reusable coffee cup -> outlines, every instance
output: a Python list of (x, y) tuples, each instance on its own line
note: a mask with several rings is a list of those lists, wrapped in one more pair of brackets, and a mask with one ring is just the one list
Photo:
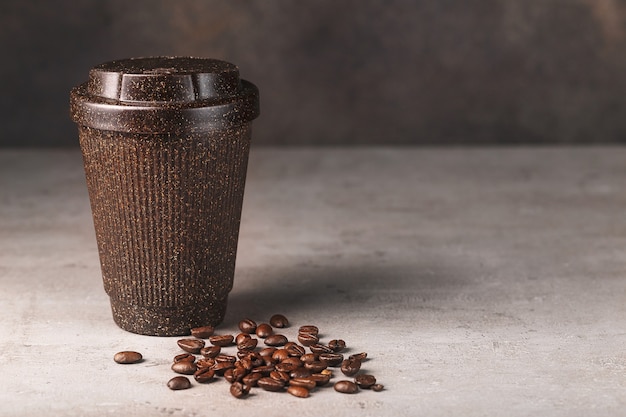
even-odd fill
[(190, 328), (218, 324), (223, 320), (234, 276), (236, 253), (251, 134), (251, 121), (259, 115), (259, 90), (251, 83), (241, 79), (236, 65), (218, 60), (186, 57), (152, 57), (121, 60), (104, 63), (90, 70), (88, 81), (74, 88), (70, 96), (70, 116), (77, 123), (105, 290), (110, 297), (114, 321), (123, 329), (140, 334), (166, 336), (189, 334)]

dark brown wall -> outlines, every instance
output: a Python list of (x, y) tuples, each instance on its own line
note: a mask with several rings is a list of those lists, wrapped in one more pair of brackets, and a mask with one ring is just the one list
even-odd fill
[(47, 0), (11, 1), (0, 1), (1, 102), (2, 131), (0, 145), (76, 146), (76, 132), (67, 115), (69, 88), (83, 81), (91, 65), (116, 58), (153, 55), (193, 55), (220, 58), (239, 64), (243, 76), (261, 87), (262, 115), (255, 125), (255, 144), (597, 143), (602, 142), (626, 142), (626, 2), (619, 0), (424, 0), (408, 1), (322, 0), (316, 1), (250, 0), (107, 1)]

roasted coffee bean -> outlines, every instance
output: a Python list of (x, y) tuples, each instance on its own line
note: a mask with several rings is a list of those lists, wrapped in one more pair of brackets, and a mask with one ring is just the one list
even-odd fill
[(271, 317), (269, 322), (272, 327), (277, 328), (283, 328), (288, 327), (289, 323), (287, 318), (284, 315), (280, 314), (276, 314)]
[(275, 370), (271, 372), (270, 372), (269, 376), (270, 378), (278, 380), (286, 384), (291, 379), (289, 374), (287, 372), (283, 372)]
[(221, 347), (219, 346), (208, 346), (201, 349), (200, 352), (204, 357), (209, 358), (214, 358), (218, 355), (219, 355), (221, 351)]
[(301, 356), (300, 359), (303, 363), (309, 363), (315, 361), (319, 359), (318, 354), (310, 353), (308, 353)]
[(289, 354), (287, 350), (283, 348), (284, 349), (277, 349), (272, 355), (272, 360), (276, 362), (281, 362), (289, 358)]
[(229, 369), (225, 370), (223, 376), (226, 381), (232, 384), (234, 381), (235, 383), (234, 372), (234, 368)]
[(173, 360), (173, 362), (189, 361), (193, 362), (197, 359), (196, 358), (193, 354), (188, 353), (184, 353), (182, 354), (176, 355)]
[(258, 380), (262, 378), (262, 374), (258, 373), (249, 373), (242, 378), (242, 382), (246, 385), (252, 387), (257, 386), (257, 384)]
[(168, 381), (167, 386), (172, 390), (181, 390), (191, 388), (191, 383), (187, 377), (182, 376), (178, 376), (173, 378)]
[(319, 338), (315, 334), (305, 333), (299, 333), (297, 337), (298, 341), (303, 345), (306, 346), (310, 346), (319, 342)]
[(349, 359), (353, 359), (358, 360), (362, 362), (367, 358), (367, 353), (365, 352), (360, 352), (362, 353), (353, 354), (348, 357)]
[(328, 375), (331, 379), (333, 376), (333, 372), (331, 370), (327, 369), (323, 370), (320, 373), (324, 375)]
[(275, 347), (267, 347), (260, 350), (259, 353), (262, 356), (269, 356), (271, 357), (276, 350), (279, 350)]
[(338, 366), (343, 362), (344, 358), (342, 354), (334, 353), (323, 353), (319, 354), (319, 360), (326, 363), (329, 366)]
[(269, 376), (270, 372), (274, 370), (276, 370), (275, 369), (274, 365), (262, 365), (264, 366), (259, 366), (252, 369), (251, 372), (254, 373), (259, 373), (263, 375), (264, 376)]
[(300, 358), (296, 357), (290, 357), (280, 362), (283, 364), (292, 364), (296, 366), (297, 367), (299, 367), (303, 365), (303, 363)]
[(210, 382), (215, 380), (214, 376), (216, 372), (212, 369), (208, 368), (200, 368), (192, 375), (194, 375), (194, 379), (199, 383), (205, 383)]
[(376, 384), (376, 379), (373, 375), (365, 374), (359, 374), (361, 375), (357, 375), (354, 379), (355, 383), (361, 388), (367, 389), (371, 387), (375, 384)]
[(250, 388), (246, 386), (239, 382), (234, 382), (230, 387), (230, 392), (234, 397), (238, 398), (242, 398), (248, 395)]
[(244, 333), (250, 334), (255, 332), (257, 327), (257, 323), (250, 319), (244, 319), (239, 322), (239, 329)]
[(282, 346), (286, 343), (288, 342), (288, 338), (285, 336), (281, 334), (272, 334), (265, 338), (264, 343), (269, 346)]
[(263, 324), (259, 324), (256, 328), (256, 335), (260, 338), (265, 338), (272, 334), (273, 333), (273, 329), (270, 325), (266, 323), (261, 323)]
[(275, 365), (275, 370), (283, 372), (290, 372), (300, 367), (300, 366), (293, 364), (295, 363), (284, 362), (280, 362)]
[(181, 339), (177, 341), (178, 346), (183, 350), (187, 352), (195, 354), (199, 354), (201, 349), (205, 346), (205, 342), (200, 339)]
[(241, 364), (236, 363), (234, 368), (233, 369), (233, 377), (235, 381), (241, 381), (244, 376), (248, 374), (248, 370), (244, 368)]
[(225, 354), (220, 354), (214, 358), (216, 362), (226, 362), (235, 363), (237, 360), (238, 359), (234, 356)]
[(309, 391), (307, 388), (300, 386), (290, 386), (287, 388), (287, 392), (296, 397), (303, 398), (305, 398), (309, 396)]
[(234, 340), (234, 336), (232, 335), (214, 335), (209, 338), (210, 343), (216, 346), (224, 347), (228, 346), (232, 344)]
[(198, 369), (196, 363), (189, 361), (180, 361), (172, 364), (171, 367), (172, 370), (177, 373), (187, 375), (193, 375), (197, 370)]
[(361, 361), (357, 359), (353, 358), (352, 359), (348, 359), (344, 360), (341, 364), (341, 371), (347, 376), (353, 376), (357, 374), (361, 367)]
[(234, 368), (234, 364), (231, 362), (216, 362), (214, 366), (210, 369), (213, 369), (217, 375), (224, 375), (224, 373), (227, 369), (231, 369)]
[(240, 333), (235, 337), (234, 341), (237, 345), (241, 343), (245, 340), (248, 339), (252, 339), (252, 338), (249, 334), (245, 333)]
[(288, 351), (289, 355), (295, 357), (299, 357), (305, 354), (305, 348), (296, 343), (292, 342), (289, 342), (285, 344), (284, 348)]
[(346, 345), (344, 340), (338, 339), (339, 340), (335, 339), (329, 342), (328, 346), (335, 352), (339, 352), (345, 349)]
[(305, 368), (310, 370), (313, 373), (318, 373), (325, 369), (326, 369), (327, 365), (325, 362), (319, 361), (312, 361), (314, 362), (305, 363), (304, 366)]
[(290, 372), (290, 377), (293, 378), (305, 378), (311, 376), (312, 372), (310, 370), (303, 367), (299, 367), (301, 368), (297, 368)]
[(123, 351), (115, 354), (114, 357), (114, 361), (119, 364), (132, 364), (140, 362), (143, 358), (141, 353), (133, 351)]
[(283, 389), (285, 384), (283, 382), (273, 379), (269, 377), (263, 377), (257, 381), (257, 386), (267, 391), (271, 391), (275, 392), (284, 390)]
[(310, 351), (313, 353), (319, 354), (324, 353), (333, 353), (333, 350), (329, 347), (325, 345), (318, 343), (309, 346)]
[(258, 339), (252, 338), (247, 338), (249, 339), (244, 339), (242, 342), (237, 344), (237, 349), (240, 351), (251, 351), (255, 349), (258, 343)]
[(264, 358), (260, 356), (258, 352), (246, 352), (248, 353), (241, 358), (242, 363), (249, 361), (251, 367), (255, 367), (263, 365), (265, 363), (263, 359)]
[(213, 367), (215, 364), (216, 363), (215, 359), (211, 358), (205, 358), (197, 361), (196, 364), (198, 369), (207, 368)]
[(334, 386), (335, 391), (342, 393), (350, 394), (355, 393), (358, 391), (358, 387), (354, 382), (346, 380), (342, 380), (335, 383)]
[(331, 377), (330, 375), (326, 375), (321, 373), (313, 373), (315, 374), (311, 374), (309, 378), (315, 382), (317, 386), (321, 386), (325, 385), (330, 381)]
[(213, 335), (215, 329), (211, 326), (203, 326), (201, 327), (192, 328), (191, 331), (191, 335), (198, 338), (205, 339)]
[(378, 392), (382, 391), (384, 389), (384, 385), (378, 383), (373, 385), (369, 388), (372, 390)]
[(298, 331), (298, 333), (305, 333), (309, 334), (318, 335), (319, 333), (319, 328), (313, 325), (304, 325), (306, 326), (301, 326)]
[(289, 385), (292, 386), (298, 386), (306, 388), (307, 390), (311, 390), (316, 387), (316, 382), (312, 379), (309, 377), (305, 377), (307, 378), (294, 378), (289, 380)]

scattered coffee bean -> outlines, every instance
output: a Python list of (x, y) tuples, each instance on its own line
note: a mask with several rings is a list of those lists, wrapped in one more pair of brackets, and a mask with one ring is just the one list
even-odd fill
[[(242, 341), (237, 343), (237, 349), (240, 351), (250, 351), (254, 350), (257, 346), (258, 342), (258, 339), (253, 338), (249, 337), (250, 338), (245, 339)], [(266, 345), (267, 343), (267, 338), (266, 340)]]
[(198, 338), (205, 339), (213, 335), (215, 329), (211, 326), (203, 326), (201, 327), (192, 328), (191, 331), (191, 335)]
[(333, 353), (333, 350), (329, 347), (325, 345), (318, 343), (309, 346), (310, 351), (313, 353), (319, 354), (324, 353)]
[(347, 376), (353, 376), (357, 374), (361, 367), (361, 361), (357, 359), (354, 358), (350, 359), (351, 358), (344, 360), (341, 364), (341, 371)]
[(221, 347), (219, 346), (208, 346), (206, 347), (205, 347), (200, 350), (200, 354), (207, 358), (214, 358), (218, 355), (219, 355), (221, 351)]
[(360, 352), (362, 353), (353, 354), (349, 356), (349, 359), (354, 359), (358, 360), (362, 362), (363, 361), (367, 358), (367, 353), (365, 352)]
[(319, 334), (319, 330), (317, 326), (311, 325), (304, 325), (306, 326), (301, 326), (298, 331), (298, 333), (306, 333), (310, 334), (317, 335)]
[(269, 377), (273, 379), (275, 379), (284, 383), (285, 384), (289, 382), (291, 378), (290, 375), (286, 372), (274, 370), (270, 372)]
[(287, 342), (284, 347), (288, 352), (290, 356), (299, 357), (305, 354), (305, 348), (296, 343), (292, 342)]
[(240, 381), (242, 380), (244, 376), (248, 374), (248, 370), (246, 370), (243, 366), (239, 364), (235, 364), (235, 366), (232, 370), (232, 376), (234, 381)]
[(273, 329), (270, 325), (266, 323), (261, 323), (263, 324), (259, 324), (256, 328), (256, 335), (260, 338), (265, 338), (272, 334), (273, 333)]
[(303, 378), (295, 378), (291, 379), (288, 381), (290, 386), (298, 386), (306, 388), (307, 390), (311, 390), (317, 386), (316, 381), (315, 381), (309, 377), (305, 377)]
[(234, 340), (234, 336), (232, 335), (214, 335), (209, 338), (210, 343), (215, 346), (225, 347), (230, 345), (232, 344)]
[(331, 377), (332, 376), (320, 373), (313, 373), (315, 374), (311, 374), (309, 378), (315, 382), (317, 386), (321, 386), (325, 385), (330, 381)]
[(251, 372), (255, 373), (259, 373), (263, 375), (264, 376), (269, 376), (270, 372), (274, 370), (276, 370), (275, 369), (274, 365), (261, 365), (263, 366), (259, 366), (252, 369)]
[(283, 389), (285, 384), (283, 382), (273, 379), (269, 377), (263, 377), (257, 381), (257, 386), (258, 386), (267, 391), (271, 391), (275, 392), (284, 390)]
[(257, 327), (257, 323), (250, 319), (244, 319), (239, 322), (239, 329), (244, 333), (250, 334), (255, 332)]
[(237, 345), (248, 339), (252, 339), (253, 338), (249, 335), (251, 334), (244, 333), (240, 333), (235, 337), (234, 341)]
[(300, 358), (291, 356), (282, 361), (281, 363), (287, 365), (293, 365), (297, 367), (299, 367), (303, 365), (303, 363)]
[(176, 362), (171, 365), (171, 369), (175, 372), (180, 374), (189, 375), (193, 375), (197, 370), (198, 369), (196, 363), (186, 360), (188, 361), (182, 361)]
[(331, 379), (333, 376), (333, 372), (331, 370), (327, 369), (324, 370), (320, 372), (320, 373), (324, 375), (328, 375)]
[(325, 362), (321, 361), (314, 361), (312, 362), (306, 363), (305, 362), (304, 367), (309, 370), (313, 373), (318, 373), (327, 368), (327, 364)]
[(258, 373), (251, 373), (246, 375), (242, 378), (242, 382), (246, 385), (252, 387), (258, 386), (257, 385), (258, 380), (262, 378), (262, 374)]
[(319, 338), (315, 334), (305, 333), (299, 333), (297, 337), (298, 340), (302, 345), (306, 346), (310, 346), (319, 342)]
[(350, 394), (355, 393), (358, 391), (358, 387), (354, 382), (346, 380), (342, 380), (335, 383), (334, 386), (335, 391), (342, 393)]
[(196, 358), (193, 354), (188, 353), (184, 353), (182, 354), (176, 355), (173, 360), (173, 362), (189, 361), (193, 362), (197, 359)]
[(370, 387), (371, 390), (378, 392), (382, 391), (384, 389), (384, 385), (380, 384), (375, 384)]
[(180, 348), (188, 353), (199, 354), (201, 349), (205, 346), (205, 342), (200, 339), (181, 339), (176, 342)]
[(334, 339), (329, 342), (329, 347), (335, 352), (340, 352), (346, 348), (346, 345), (344, 340), (338, 339)]
[(279, 350), (275, 347), (267, 347), (260, 350), (259, 353), (262, 356), (269, 356), (271, 357), (276, 350)]
[(317, 354), (312, 353), (308, 353), (301, 356), (300, 359), (303, 363), (309, 363), (315, 361), (319, 359), (319, 355)]
[(205, 368), (209, 368), (214, 366), (216, 362), (214, 358), (205, 358), (197, 361), (196, 364), (198, 369)]
[(334, 353), (323, 353), (319, 354), (319, 360), (326, 363), (329, 366), (338, 366), (343, 362), (344, 358), (342, 354)]
[(191, 388), (191, 383), (187, 377), (182, 376), (178, 376), (173, 378), (168, 381), (167, 386), (172, 390), (181, 390)]
[(234, 382), (230, 387), (230, 392), (234, 397), (238, 398), (242, 398), (248, 395), (250, 388), (246, 386), (239, 382)]
[(281, 334), (271, 334), (265, 338), (264, 343), (269, 346), (283, 346), (288, 342), (288, 338), (285, 336)]
[(214, 375), (215, 377), (215, 372), (213, 369), (207, 368), (200, 368), (192, 375), (194, 375), (194, 379), (199, 383), (205, 383), (210, 382), (215, 380)]
[(371, 387), (375, 384), (376, 384), (376, 379), (373, 375), (365, 374), (359, 374), (361, 375), (357, 375), (354, 379), (355, 383), (361, 388), (367, 389)]
[(296, 397), (303, 398), (305, 398), (309, 396), (309, 391), (306, 387), (300, 386), (290, 386), (287, 388), (287, 392)]
[(269, 322), (272, 327), (277, 328), (283, 328), (288, 327), (289, 323), (287, 318), (284, 315), (280, 314), (276, 314), (271, 317)]
[(296, 369), (298, 369), (301, 365), (300, 366), (296, 364), (288, 362), (280, 362), (275, 365), (275, 369), (276, 371), (285, 372), (291, 372)]
[(133, 351), (123, 351), (115, 354), (114, 357), (114, 361), (119, 364), (132, 364), (140, 362), (143, 358), (141, 353)]
[(223, 376), (226, 381), (231, 384), (235, 382), (234, 373), (234, 368), (232, 368), (224, 371)]
[(290, 377), (293, 378), (306, 378), (312, 375), (312, 371), (303, 367), (299, 367), (301, 368), (297, 368), (290, 372)]

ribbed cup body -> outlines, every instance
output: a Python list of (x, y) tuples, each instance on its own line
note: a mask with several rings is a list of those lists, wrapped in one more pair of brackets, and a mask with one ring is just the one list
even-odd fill
[(216, 325), (223, 320), (228, 294), (232, 287), (251, 132), (250, 122), (224, 130), (185, 134), (145, 134), (114, 132), (79, 126), (79, 134), (105, 289), (110, 297), (115, 321), (122, 328), (135, 333), (165, 336), (188, 334), (190, 328), (205, 325)]

